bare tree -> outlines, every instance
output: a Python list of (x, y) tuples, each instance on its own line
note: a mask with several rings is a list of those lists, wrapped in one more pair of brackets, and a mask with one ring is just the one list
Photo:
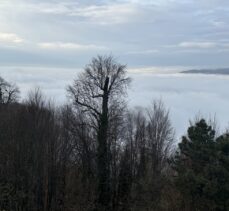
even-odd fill
[[(161, 203), (162, 192), (166, 187), (166, 183), (164, 179), (168, 169), (168, 161), (174, 141), (174, 130), (171, 124), (169, 116), (169, 112), (161, 101), (154, 101), (148, 109), (144, 109), (140, 108), (130, 112), (127, 119), (127, 137), (126, 148), (129, 152), (127, 153), (128, 157), (123, 157), (125, 164), (125, 169), (129, 169), (131, 173), (129, 183), (121, 178), (120, 183), (120, 189), (123, 193), (128, 194), (121, 186), (124, 185), (131, 188), (131, 191), (129, 197), (125, 196), (126, 200), (131, 204), (132, 210), (160, 210)], [(125, 205), (121, 199), (120, 205)], [(128, 167), (128, 162), (131, 167)]]
[(147, 125), (148, 141), (148, 148), (150, 149), (150, 153), (152, 161), (152, 169), (155, 174), (160, 173), (165, 165), (170, 154), (174, 143), (174, 138), (175, 132), (171, 124), (169, 116), (169, 112), (165, 107), (162, 101), (158, 100), (159, 101), (153, 101), (152, 105), (151, 107), (147, 109), (147, 116), (149, 120), (148, 127)]
[(19, 96), (19, 90), (17, 86), (13, 84), (9, 83), (2, 78), (0, 76), (0, 104), (7, 104), (12, 103), (17, 101)]
[(98, 189), (97, 210), (109, 210), (111, 205), (110, 171), (109, 159), (108, 158), (110, 152), (108, 141), (109, 122), (110, 118), (109, 114), (111, 108), (114, 104), (114, 102), (122, 102), (122, 95), (126, 93), (126, 88), (130, 81), (130, 80), (126, 75), (126, 66), (116, 62), (112, 56), (99, 56), (92, 59), (91, 63), (87, 65), (83, 73), (81, 73), (71, 86), (68, 87), (68, 91), (75, 105), (83, 112), (87, 113), (97, 134), (97, 163), (98, 185)]

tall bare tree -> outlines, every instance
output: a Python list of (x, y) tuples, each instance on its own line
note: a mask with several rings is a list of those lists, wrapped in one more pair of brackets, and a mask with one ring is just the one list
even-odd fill
[(98, 186), (98, 196), (96, 210), (110, 210), (111, 204), (110, 172), (109, 156), (110, 152), (108, 141), (109, 119), (110, 121), (110, 110), (116, 102), (122, 103), (122, 97), (126, 92), (127, 85), (129, 84), (130, 80), (126, 75), (126, 66), (118, 63), (115, 60), (112, 56), (99, 56), (92, 59), (91, 63), (86, 66), (84, 70), (73, 83), (73, 85), (68, 87), (68, 91), (75, 105), (83, 112), (87, 113), (88, 117), (91, 121), (92, 126), (95, 128), (97, 136), (97, 164)]

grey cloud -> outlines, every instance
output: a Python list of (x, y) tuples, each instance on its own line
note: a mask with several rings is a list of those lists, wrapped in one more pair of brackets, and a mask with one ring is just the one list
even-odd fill
[[(100, 53), (112, 53), (131, 66), (154, 65), (206, 65), (208, 62), (211, 67), (213, 54), (215, 55), (215, 65), (220, 64), (224, 66), (229, 66), (229, 61), (224, 58), (229, 56), (227, 43), (220, 41), (227, 38), (229, 34), (228, 26), (229, 20), (229, 4), (227, 0), (218, 1), (170, 0), (144, 1), (131, 0), (115, 1), (76, 1), (70, 0), (66, 1), (54, 0), (47, 1), (25, 0), (0, 1), (1, 14), (0, 15), (0, 23), (1, 33), (15, 34), (26, 42), (16, 48), (10, 50), (17, 54), (17, 59), (13, 56), (6, 59), (17, 65), (20, 59), (24, 61), (24, 52), (30, 52), (28, 63), (35, 61), (43, 65), (50, 64), (54, 66), (61, 61), (63, 66), (78, 62), (73, 59), (85, 61), (89, 60), (90, 56)], [(59, 47), (53, 55), (38, 48), (38, 43), (60, 43)], [(106, 47), (107, 50), (91, 48), (81, 54), (77, 54), (69, 48), (74, 44), (86, 47), (88, 45), (101, 47)], [(50, 58), (50, 62), (44, 62), (44, 59), (32, 58), (34, 56), (42, 57), (43, 53), (45, 58)], [(175, 46), (172, 48), (166, 48), (163, 46)], [(222, 51), (224, 55), (219, 55)], [(13, 16), (11, 10), (14, 10)], [(79, 65), (84, 64), (81, 61)], [(64, 46), (65, 52), (62, 51)], [(201, 55), (201, 59), (197, 60)]]

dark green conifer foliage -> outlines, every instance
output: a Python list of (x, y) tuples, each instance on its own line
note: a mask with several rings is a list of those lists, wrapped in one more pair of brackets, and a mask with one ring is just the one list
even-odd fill
[(216, 139), (215, 132), (212, 127), (207, 124), (205, 120), (202, 119), (193, 126), (188, 129), (188, 134), (182, 138), (182, 141), (179, 145), (179, 150), (176, 155), (174, 163), (174, 167), (177, 173), (176, 178), (176, 184), (183, 198), (182, 205), (181, 204), (183, 210), (228, 210), (228, 199), (229, 173), (229, 159), (228, 155), (229, 151), (229, 143), (228, 136), (226, 140), (224, 136)]

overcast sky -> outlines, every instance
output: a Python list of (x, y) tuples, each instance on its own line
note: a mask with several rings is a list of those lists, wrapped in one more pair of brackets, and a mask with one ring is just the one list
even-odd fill
[(187, 126), (189, 119), (194, 117), (198, 113), (202, 113), (206, 116), (211, 115), (217, 115), (222, 127), (227, 127), (229, 116), (226, 110), (229, 106), (229, 76), (194, 76), (177, 74), (179, 71), (192, 68), (208, 68), (229, 67), (229, 0), (108, 0), (0, 0), (0, 76), (19, 85), (23, 97), (29, 89), (39, 86), (50, 97), (59, 102), (64, 102), (66, 93), (65, 88), (85, 65), (90, 61), (91, 57), (101, 54), (112, 54), (121, 63), (127, 64), (129, 73), (134, 79), (130, 93), (130, 105), (147, 105), (154, 99), (162, 98), (171, 111), (173, 122), (179, 134), (182, 134)]
[(86, 63), (93, 55), (98, 54), (111, 53), (130, 66), (191, 66), (218, 66), (222, 67), (229, 66), (229, 0), (223, 0), (111, 0), (77, 0), (0, 0), (0, 65), (27, 65), (75, 67), (76, 66), (80, 67)]

